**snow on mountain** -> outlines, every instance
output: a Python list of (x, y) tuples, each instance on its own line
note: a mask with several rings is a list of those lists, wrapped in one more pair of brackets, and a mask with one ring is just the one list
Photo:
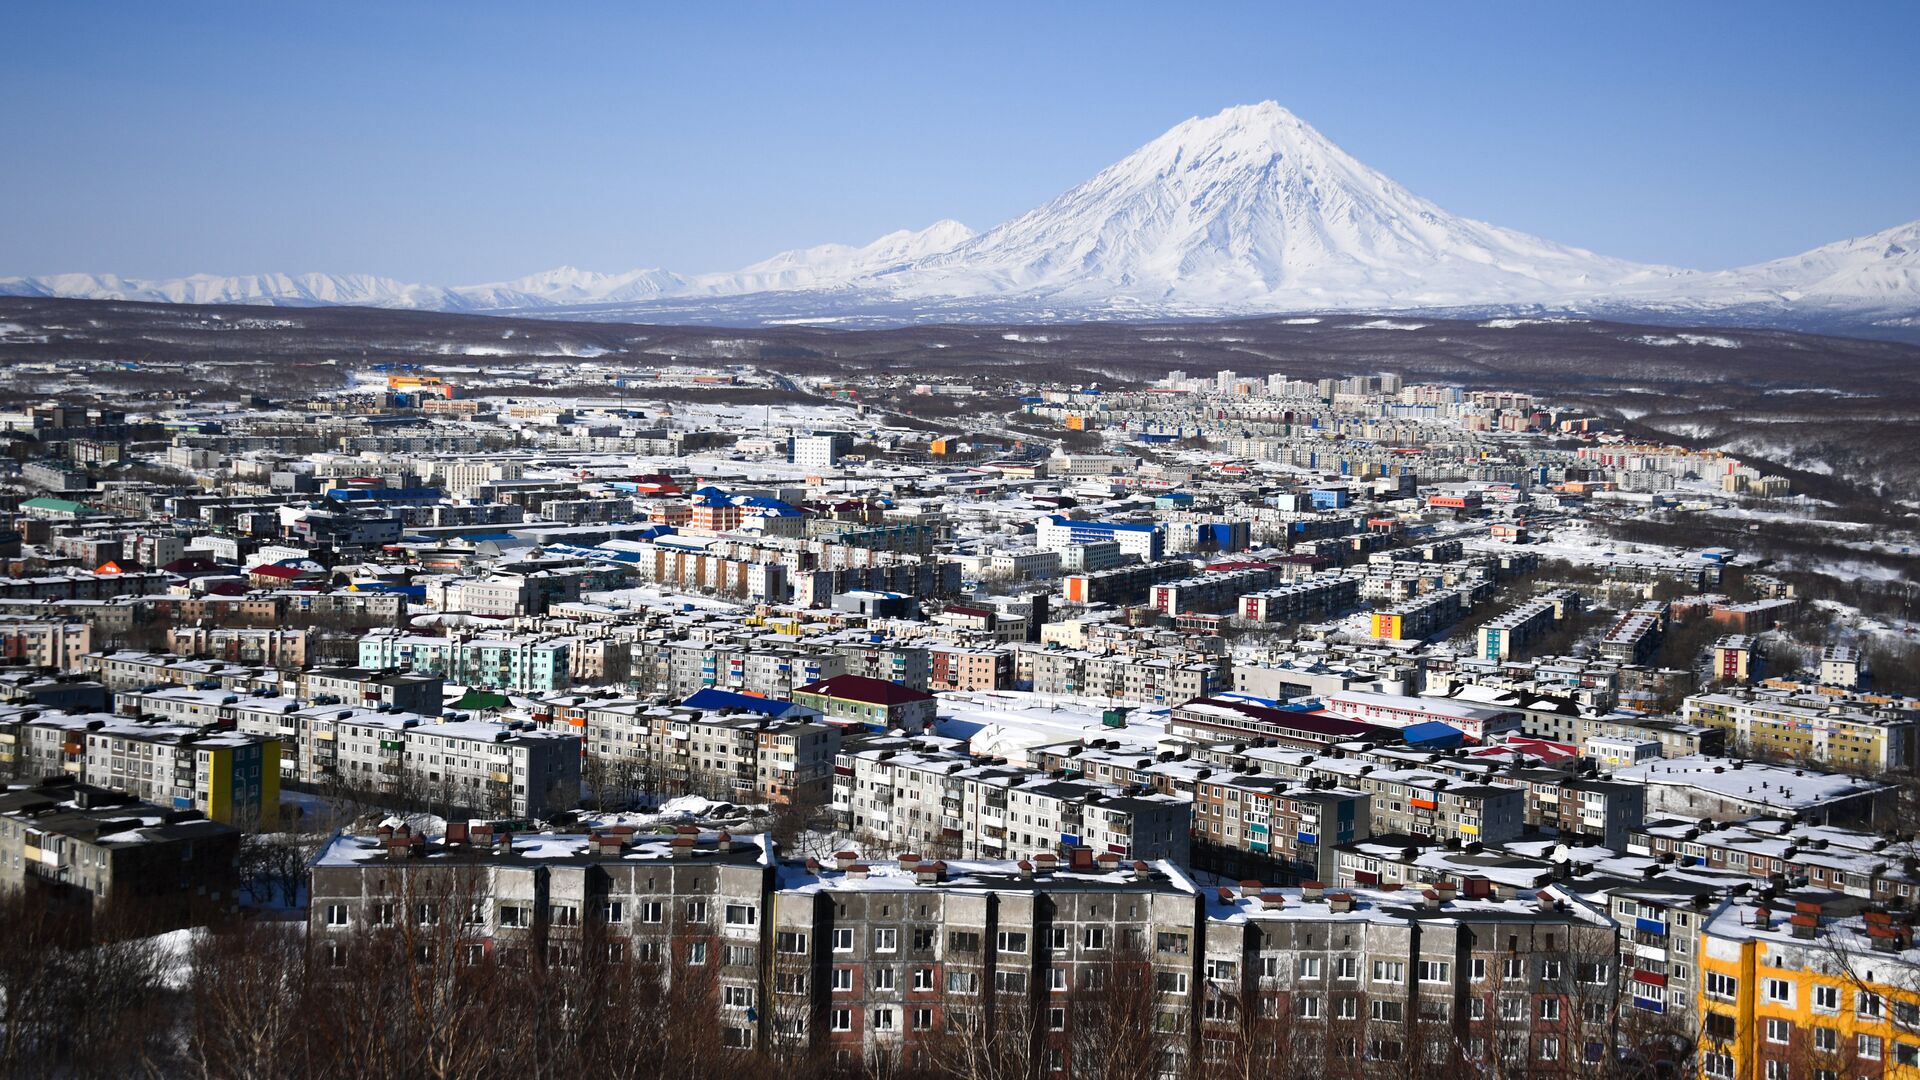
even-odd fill
[(50, 296), (166, 303), (207, 304), (279, 304), (309, 306), (355, 305), (461, 311), (462, 307), (444, 288), (414, 285), (372, 275), (311, 273), (298, 275), (269, 274), (226, 277), (203, 275), (161, 280), (122, 279), (116, 275), (62, 274), (41, 277), (0, 279), (0, 295)]
[(1069, 192), (946, 253), (876, 276), (872, 283), (904, 296), (958, 296), (1028, 292), (1091, 300), (1116, 297), (1260, 310), (1312, 307), (1408, 307), (1474, 303), (1534, 302), (1665, 277), (1673, 271), (1617, 260), (1450, 214), (1354, 159), (1305, 122), (1271, 101), (1186, 121)]
[(491, 310), (532, 307), (644, 301), (680, 294), (687, 289), (688, 279), (674, 272), (658, 269), (645, 269), (612, 274), (563, 267), (503, 283), (456, 287), (451, 291), (476, 310)]
[(1600, 313), (1622, 318), (1679, 313), (1704, 322), (1876, 329), (1920, 326), (1920, 221), (1758, 265), (1710, 273), (1631, 263), (1452, 214), (1354, 159), (1315, 129), (1272, 101), (1188, 120), (1056, 199), (981, 234), (953, 221), (888, 234), (864, 246), (829, 244), (787, 251), (734, 272), (685, 274), (655, 268), (608, 274), (565, 267), (505, 282), (442, 289), (365, 275), (264, 275), (147, 281), (87, 274), (0, 279), (0, 293), (181, 303), (347, 304), (476, 312), (521, 312), (566, 317), (742, 324), (826, 321), (880, 325), (929, 320), (1139, 319), (1340, 309), (1431, 313), (1459, 309), (1478, 314)]
[(831, 243), (783, 252), (731, 274), (703, 275), (695, 281), (695, 291), (709, 295), (723, 295), (836, 287), (870, 275), (888, 272), (955, 248), (975, 235), (967, 225), (948, 219), (918, 231), (902, 230), (891, 232), (862, 247)]
[(1867, 236), (1835, 242), (1797, 255), (1712, 274), (1702, 275), (1688, 283), (1687, 294), (1722, 304), (1773, 302), (1866, 307), (1913, 306), (1920, 293), (1920, 219)]

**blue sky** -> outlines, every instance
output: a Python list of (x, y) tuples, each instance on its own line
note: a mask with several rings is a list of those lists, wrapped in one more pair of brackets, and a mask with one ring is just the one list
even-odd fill
[(18, 4), (5, 20), (10, 44), (0, 80), (0, 274), (99, 271), (133, 276), (326, 270), (452, 285), (502, 279), (564, 264), (611, 271), (651, 265), (691, 271), (729, 269), (788, 247), (869, 238), (949, 216), (983, 229), (1044, 201), (1189, 116), (1271, 97), (1293, 110), (1359, 158), (1452, 211), (1626, 258), (1712, 269), (1756, 261), (1920, 218), (1920, 4), (1172, 4), (970, 4), (959, 6), (841, 3), (801, 5)]

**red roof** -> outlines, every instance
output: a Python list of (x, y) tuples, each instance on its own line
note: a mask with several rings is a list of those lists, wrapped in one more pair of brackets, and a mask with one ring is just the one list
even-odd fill
[(871, 704), (889, 706), (932, 700), (933, 695), (903, 685), (859, 675), (845, 674), (808, 684), (795, 690), (794, 694), (814, 694)]
[(262, 565), (248, 571), (249, 575), (270, 577), (286, 580), (291, 580), (301, 577), (303, 572), (295, 568), (275, 565)]

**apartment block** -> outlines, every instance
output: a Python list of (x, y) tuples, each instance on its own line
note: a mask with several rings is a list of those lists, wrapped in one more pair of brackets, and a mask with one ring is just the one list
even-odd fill
[(367, 668), (402, 668), (474, 687), (548, 692), (570, 686), (569, 639), (525, 635), (506, 637), (431, 637), (397, 631), (372, 631), (359, 642), (359, 666)]
[(541, 816), (576, 807), (580, 792), (580, 745), (574, 736), (488, 721), (439, 721), (435, 718), (351, 705), (302, 705), (290, 699), (267, 699), (236, 709), (234, 719), (238, 732), (276, 741), (281, 750), (277, 775), (311, 785), (339, 783), (362, 791), (421, 795), (451, 806), (516, 817)]
[(0, 735), (11, 737), (17, 774), (35, 777), (68, 776), (86, 784), (128, 792), (137, 798), (177, 810), (192, 810), (214, 820), (241, 828), (272, 832), (278, 825), (280, 772), (274, 765), (282, 754), (278, 739), (203, 726), (85, 714), (9, 709), (0, 711)]

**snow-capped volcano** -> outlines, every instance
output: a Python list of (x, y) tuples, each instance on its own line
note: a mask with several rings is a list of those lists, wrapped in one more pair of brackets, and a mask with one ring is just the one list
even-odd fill
[(1412, 306), (1535, 301), (1668, 276), (1672, 271), (1625, 262), (1450, 214), (1361, 163), (1282, 107), (1269, 101), (1186, 121), (1099, 174), (1049, 202), (941, 255), (875, 277), (874, 283), (912, 297), (1038, 292), (1093, 301), (1112, 296), (1240, 308)]
[(608, 274), (566, 267), (510, 281), (446, 288), (362, 275), (268, 275), (141, 281), (88, 273), (0, 280), (0, 294), (182, 303), (327, 304), (726, 324), (828, 320), (844, 323), (1154, 317), (1349, 309), (1383, 311), (1513, 310), (1603, 313), (1617, 317), (1681, 312), (1704, 321), (1909, 335), (1920, 323), (1920, 221), (1768, 263), (1711, 273), (1632, 263), (1454, 215), (1361, 163), (1280, 105), (1264, 102), (1185, 121), (1089, 180), (1020, 216), (978, 235), (954, 220), (888, 234), (865, 246), (830, 243), (785, 252), (733, 272), (686, 274), (656, 268)]

